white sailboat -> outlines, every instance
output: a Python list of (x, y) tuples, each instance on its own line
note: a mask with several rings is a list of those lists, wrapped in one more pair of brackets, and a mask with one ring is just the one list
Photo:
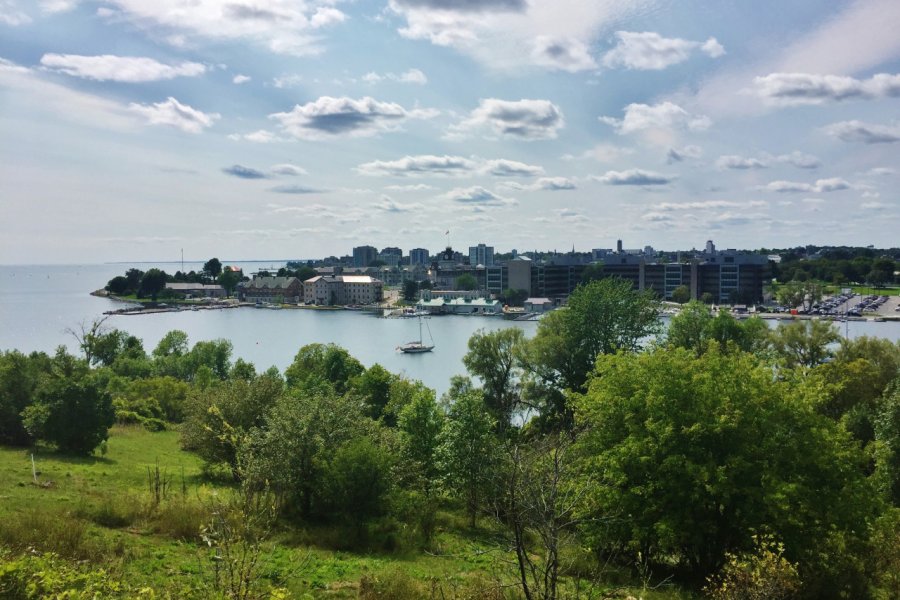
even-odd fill
[(399, 350), (405, 353), (421, 353), (433, 351), (434, 345), (433, 338), (430, 331), (430, 327), (428, 327), (426, 323), (431, 341), (431, 345), (425, 344), (422, 335), (422, 318), (420, 315), (419, 320), (419, 340), (407, 342), (398, 347)]

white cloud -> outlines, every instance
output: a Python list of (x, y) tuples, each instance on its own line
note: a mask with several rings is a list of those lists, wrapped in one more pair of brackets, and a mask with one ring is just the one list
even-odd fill
[(900, 96), (900, 74), (878, 74), (866, 80), (862, 80), (847, 76), (800, 73), (773, 73), (768, 75), (754, 78), (757, 94), (767, 102), (778, 105), (822, 104), (826, 102), (836, 102), (848, 99), (867, 99)]
[(716, 166), (721, 170), (727, 169), (742, 170), (767, 168), (767, 164), (759, 159), (734, 155), (722, 155), (716, 161)]
[(162, 125), (174, 127), (188, 133), (199, 133), (204, 129), (212, 126), (214, 122), (221, 117), (218, 113), (205, 113), (190, 106), (182, 104), (171, 96), (164, 102), (154, 103), (149, 105), (134, 103), (129, 104), (129, 110), (145, 118), (150, 125)]
[(465, 188), (455, 188), (438, 197), (443, 200), (447, 200), (463, 204), (477, 206), (495, 206), (512, 205), (517, 204), (515, 200), (500, 196), (480, 186), (474, 186)]
[(894, 175), (898, 172), (896, 169), (888, 167), (876, 167), (869, 169), (866, 173), (866, 175), (875, 176), (885, 176)]
[(236, 0), (232, 2), (211, 0), (106, 0), (113, 9), (105, 12), (109, 19), (127, 20), (141, 27), (171, 32), (168, 39), (176, 43), (195, 36), (216, 40), (245, 40), (264, 45), (272, 52), (297, 56), (314, 55), (322, 51), (317, 32), (322, 28), (345, 20), (346, 16), (328, 4), (332, 2), (281, 0)]
[(184, 62), (177, 65), (167, 65), (150, 58), (107, 55), (90, 56), (63, 54), (45, 54), (41, 59), (41, 65), (49, 70), (61, 72), (72, 76), (100, 81), (111, 81), (137, 83), (172, 79), (176, 77), (193, 77), (206, 73), (206, 68), (202, 63)]
[(356, 169), (359, 174), (373, 176), (393, 176), (397, 177), (408, 176), (433, 175), (456, 176), (467, 175), (476, 169), (478, 163), (465, 157), (455, 156), (417, 155), (419, 156), (406, 156), (400, 159), (391, 161), (383, 161), (377, 160), (359, 165)]
[(40, 4), (42, 12), (49, 14), (61, 13), (69, 11), (75, 8), (80, 2), (80, 0), (41, 0)]
[(280, 89), (292, 88), (301, 85), (304, 81), (303, 76), (298, 74), (287, 74), (273, 78), (273, 86)]
[(790, 164), (798, 168), (807, 169), (814, 169), (821, 166), (821, 162), (816, 156), (803, 153), (798, 151), (794, 151), (789, 154), (780, 155), (775, 157), (778, 162)]
[(632, 148), (617, 146), (610, 144), (599, 144), (594, 147), (585, 151), (579, 155), (566, 154), (561, 157), (562, 160), (571, 161), (578, 160), (593, 159), (599, 162), (604, 163), (614, 162), (635, 152)]
[(672, 148), (669, 149), (666, 156), (668, 165), (677, 162), (682, 162), (687, 159), (695, 159), (702, 156), (702, 150), (699, 146), (693, 145), (687, 145), (680, 149)]
[(474, 109), (468, 118), (450, 128), (447, 137), (460, 138), (473, 131), (487, 129), (496, 135), (527, 140), (551, 139), (556, 137), (558, 131), (566, 124), (560, 108), (548, 100), (521, 99), (515, 102), (491, 98), (481, 100), (478, 108)]
[(233, 80), (233, 83), (238, 85), (251, 81), (251, 77), (241, 74), (237, 74), (239, 75), (234, 76), (232, 82)]
[(0, 23), (13, 27), (29, 23), (33, 20), (28, 15), (19, 8), (15, 0), (0, 0)]
[(676, 179), (675, 177), (640, 169), (631, 169), (624, 171), (608, 171), (602, 176), (593, 176), (592, 179), (610, 185), (633, 185), (638, 186), (665, 185), (670, 183)]
[(549, 36), (541, 35), (536, 38), (532, 50), (532, 57), (535, 64), (554, 70), (561, 70), (573, 73), (596, 68), (597, 64), (591, 55), (589, 47), (584, 41), (572, 38), (554, 38)]
[(880, 202), (865, 202), (860, 205), (862, 209), (867, 210), (879, 211), (888, 208), (887, 204)]
[(373, 205), (375, 209), (391, 213), (412, 212), (422, 210), (423, 205), (419, 203), (404, 203), (398, 202), (389, 197), (390, 196), (383, 195), (378, 202)]
[(405, 192), (410, 192), (429, 191), (437, 189), (430, 185), (419, 183), (421, 184), (399, 185), (390, 185), (385, 187), (384, 189), (392, 191)]
[(385, 80), (396, 82), (423, 85), (427, 84), (428, 80), (426, 75), (421, 70), (413, 68), (399, 74), (393, 73), (388, 73), (380, 74), (373, 72), (369, 72), (361, 78), (365, 83), (375, 84)]
[(620, 135), (629, 134), (649, 129), (677, 129), (700, 130), (708, 129), (712, 122), (704, 115), (693, 115), (681, 107), (669, 101), (660, 103), (653, 105), (634, 103), (627, 105), (624, 110), (624, 119), (617, 119), (607, 116), (599, 117), (600, 121), (614, 127)]
[(541, 166), (531, 165), (516, 161), (504, 159), (488, 160), (482, 170), (487, 173), (497, 176), (535, 176), (543, 174), (544, 170)]
[(419, 109), (408, 110), (395, 103), (381, 102), (367, 96), (358, 100), (346, 97), (337, 98), (324, 95), (316, 100), (303, 105), (296, 105), (290, 112), (270, 114), (270, 118), (279, 122), (285, 132), (299, 139), (320, 139), (324, 137), (345, 135), (356, 136), (370, 136), (382, 132), (396, 130), (406, 119), (423, 118), (433, 118), (435, 111)]
[(505, 182), (498, 186), (506, 189), (518, 191), (560, 191), (573, 190), (577, 189), (577, 185), (572, 179), (564, 177), (541, 177), (531, 184), (523, 184), (512, 181)]
[(309, 173), (303, 168), (289, 163), (275, 164), (270, 169), (271, 172), (278, 175), (295, 176), (305, 175)]
[(890, 126), (865, 123), (857, 120), (852, 120), (832, 124), (824, 129), (826, 133), (847, 142), (859, 142), (868, 144), (885, 143), (892, 143), (900, 141), (900, 126)]
[(229, 134), (228, 138), (235, 141), (248, 141), (254, 143), (263, 144), (279, 142), (284, 142), (291, 141), (287, 138), (281, 138), (271, 131), (265, 130), (259, 130), (246, 134)]
[(618, 31), (614, 34), (618, 40), (616, 46), (603, 56), (603, 65), (609, 68), (623, 67), (628, 69), (647, 70), (661, 70), (689, 59), (692, 52), (698, 49), (715, 59), (725, 53), (724, 49), (715, 38), (710, 38), (704, 43), (677, 38), (665, 38), (654, 32), (638, 32)]
[(818, 179), (812, 184), (801, 182), (786, 181), (782, 180), (772, 181), (762, 188), (767, 191), (783, 193), (803, 192), (808, 193), (822, 193), (849, 189), (853, 187), (850, 183), (843, 179), (839, 178)]

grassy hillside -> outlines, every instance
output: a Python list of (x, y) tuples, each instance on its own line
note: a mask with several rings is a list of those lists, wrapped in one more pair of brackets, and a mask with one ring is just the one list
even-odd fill
[[(213, 562), (199, 535), (210, 514), (231, 492), (226, 482), (212, 483), (201, 472), (201, 460), (180, 448), (178, 431), (151, 433), (142, 428), (116, 426), (112, 431), (104, 455), (77, 459), (39, 448), (34, 452), (38, 483), (33, 482), (30, 450), (0, 447), (0, 547), (8, 551), (7, 559), (34, 551), (57, 553), (66, 564), (81, 563), (110, 570), (110, 579), (179, 596), (209, 585), (213, 578)], [(363, 543), (338, 525), (321, 525), (299, 529), (283, 523), (277, 525), (263, 547), (260, 572), (266, 582), (285, 589), (288, 597), (367, 598), (442, 597), (446, 598), (483, 597), (500, 582), (513, 583), (512, 556), (507, 554), (487, 522), (474, 531), (468, 529), (465, 516), (447, 508), (438, 513), (437, 535), (426, 551), (404, 536), (404, 523), (374, 524)], [(624, 597), (631, 593), (647, 598), (686, 598), (690, 595), (664, 586), (654, 590), (634, 584), (615, 570), (604, 574), (602, 587), (594, 592), (613, 592), (613, 597)], [(157, 501), (151, 488), (159, 468), (159, 482), (169, 482)], [(583, 562), (573, 555), (573, 572)], [(516, 597), (512, 587), (502, 597)]]

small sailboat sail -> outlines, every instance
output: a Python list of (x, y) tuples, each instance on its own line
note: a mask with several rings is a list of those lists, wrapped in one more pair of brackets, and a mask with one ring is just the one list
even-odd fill
[(430, 345), (424, 343), (422, 335), (422, 319), (420, 315), (419, 320), (419, 340), (407, 342), (398, 347), (399, 350), (405, 353), (423, 353), (432, 351), (434, 347), (433, 337), (431, 336), (430, 327), (428, 327), (426, 323), (431, 341)]

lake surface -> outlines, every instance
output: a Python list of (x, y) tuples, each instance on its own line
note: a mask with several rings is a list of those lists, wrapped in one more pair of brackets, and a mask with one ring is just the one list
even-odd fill
[[(466, 351), (468, 338), (479, 329), (492, 330), (509, 327), (520, 327), (529, 338), (536, 331), (537, 323), (508, 321), (494, 317), (443, 316), (427, 319), (436, 348), (432, 353), (409, 355), (396, 351), (397, 345), (418, 338), (419, 328), (417, 319), (386, 319), (355, 311), (267, 310), (242, 308), (216, 311), (187, 311), (135, 316), (112, 316), (105, 322), (109, 326), (124, 330), (142, 339), (146, 350), (151, 351), (168, 331), (179, 328), (187, 333), (191, 342), (221, 338), (229, 339), (234, 346), (233, 359), (240, 357), (255, 364), (259, 371), (273, 365), (283, 371), (291, 362), (299, 348), (310, 343), (334, 343), (344, 347), (367, 367), (379, 363), (390, 371), (420, 380), (440, 393), (447, 390), (451, 376), (466, 373), (461, 360)], [(103, 287), (108, 280), (133, 266), (144, 271), (155, 266), (173, 274), (182, 264), (141, 264), (74, 265), (0, 266), (0, 350), (40, 351), (51, 352), (59, 345), (65, 345), (73, 352), (77, 352), (74, 339), (66, 330), (102, 317), (104, 311), (123, 307), (122, 303), (90, 296), (89, 292)], [(850, 337), (865, 335), (900, 340), (900, 322), (849, 322), (846, 329)], [(279, 268), (283, 263), (230, 263), (244, 267), (246, 273), (265, 267)], [(184, 269), (200, 271), (202, 263), (186, 263)]]

